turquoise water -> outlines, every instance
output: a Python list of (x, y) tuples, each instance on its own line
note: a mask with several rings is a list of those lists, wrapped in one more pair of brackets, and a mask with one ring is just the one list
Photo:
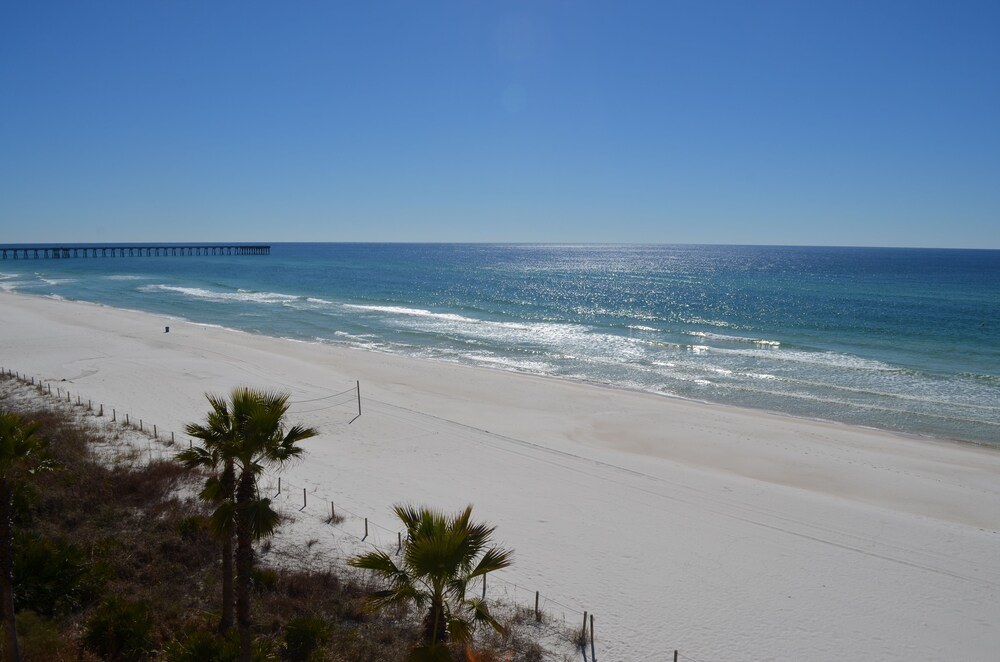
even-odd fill
[(877, 427), (909, 433), (1000, 445), (1000, 251), (807, 247), (382, 244), (276, 244), (268, 257), (153, 257), (0, 261), (0, 289), (160, 313), (267, 335), (348, 346), (536, 374)]

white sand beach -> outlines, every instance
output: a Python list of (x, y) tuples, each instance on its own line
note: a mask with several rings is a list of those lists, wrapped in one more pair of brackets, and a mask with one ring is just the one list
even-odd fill
[[(346, 535), (322, 523), (331, 499), (352, 516), (341, 527), (362, 536), (358, 516), (372, 519), (370, 541), (394, 544), (393, 503), (410, 502), (454, 510), (472, 502), (476, 517), (497, 524), (498, 537), (517, 554), (498, 589), (529, 606), (538, 590), (547, 611), (576, 625), (585, 609), (595, 616), (597, 661), (671, 660), (674, 649), (698, 662), (734, 660), (996, 660), (1000, 649), (1000, 451), (944, 441), (913, 439), (873, 430), (503, 372), (265, 337), (101, 306), (0, 293), (0, 365), (57, 387), (178, 436), (187, 422), (201, 421), (207, 409), (204, 392), (224, 393), (240, 383), (292, 393), (291, 420), (319, 427), (303, 461), (282, 471), (285, 499), (300, 502), (305, 487), (312, 503), (280, 532), (295, 542), (319, 538), (335, 555)], [(352, 396), (360, 381), (362, 416)]]

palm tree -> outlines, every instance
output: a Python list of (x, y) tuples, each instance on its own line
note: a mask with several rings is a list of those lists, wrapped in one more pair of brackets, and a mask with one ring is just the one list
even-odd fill
[[(239, 632), (241, 661), (249, 662), (251, 655), (250, 616), (250, 588), (253, 565), (253, 543), (273, 535), (279, 517), (271, 507), (270, 500), (259, 495), (257, 480), (265, 469), (279, 466), (301, 454), (304, 450), (295, 444), (318, 434), (315, 429), (295, 425), (286, 430), (284, 419), (288, 409), (288, 394), (259, 391), (248, 387), (238, 387), (232, 392), (228, 403), (215, 396), (207, 396), (214, 409), (208, 414), (207, 426), (188, 426), (196, 432), (206, 432), (204, 447), (186, 457), (194, 464), (223, 470), (215, 481), (210, 477), (203, 495), (219, 504), (213, 516), (218, 532), (233, 531), (236, 539), (235, 566), (236, 620)], [(232, 488), (228, 481), (227, 468), (231, 468)]]
[(2, 606), (5, 637), (6, 659), (15, 662), (20, 659), (14, 610), (13, 587), (14, 583), (13, 570), (14, 549), (13, 534), (13, 496), (15, 484), (24, 476), (55, 468), (55, 464), (47, 455), (47, 441), (36, 435), (40, 427), (39, 423), (25, 423), (18, 414), (0, 413), (0, 601)]
[(200, 495), (202, 499), (217, 506), (211, 518), (214, 531), (221, 541), (222, 571), (222, 614), (218, 630), (223, 634), (231, 629), (234, 623), (234, 606), (233, 505), (235, 493), (235, 470), (228, 449), (232, 447), (240, 429), (240, 420), (246, 417), (250, 403), (249, 392), (244, 390), (238, 394), (234, 392), (232, 403), (217, 395), (205, 394), (212, 407), (204, 425), (192, 423), (184, 428), (187, 434), (202, 441), (203, 445), (190, 448), (177, 454), (176, 459), (190, 469), (200, 468), (211, 472)]
[(460, 642), (468, 641), (476, 625), (487, 625), (504, 634), (505, 630), (490, 614), (484, 600), (466, 597), (466, 590), (471, 581), (490, 572), (508, 567), (512, 563), (513, 552), (491, 545), (495, 527), (471, 522), (472, 505), (452, 518), (432, 509), (398, 505), (393, 510), (406, 527), (407, 535), (401, 567), (385, 552), (375, 551), (353, 558), (348, 562), (354, 567), (372, 570), (388, 581), (389, 589), (374, 593), (370, 603), (376, 610), (395, 604), (413, 602), (418, 608), (427, 609), (423, 622), (422, 649), (428, 651), (441, 648), (450, 640)]

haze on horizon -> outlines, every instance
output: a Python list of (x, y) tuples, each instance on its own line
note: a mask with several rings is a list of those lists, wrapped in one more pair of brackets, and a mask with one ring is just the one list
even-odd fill
[(775, 244), (1000, 248), (1000, 43), (995, 34), (1000, 5), (990, 2), (552, 2), (201, 3), (55, 2), (5, 3), (0, 7), (0, 243), (163, 241), (442, 241)]

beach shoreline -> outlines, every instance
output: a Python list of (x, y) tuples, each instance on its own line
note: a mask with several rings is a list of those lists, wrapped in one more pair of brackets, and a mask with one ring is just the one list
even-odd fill
[(180, 316), (131, 308), (122, 308), (94, 301), (68, 299), (52, 295), (34, 295), (13, 291), (0, 291), (0, 295), (50, 300), (133, 313), (172, 322), (271, 339), (277, 341), (310, 345), (329, 348), (335, 351), (353, 351), (435, 364), (521, 376), (527, 378), (573, 384), (616, 392), (648, 395), (669, 400), (725, 409), (748, 412), (824, 425), (839, 425), (907, 440), (958, 445), (1000, 451), (1000, 446), (978, 441), (954, 438), (927, 433), (909, 432), (870, 425), (864, 425), (815, 416), (807, 416), (771, 409), (723, 403), (672, 393), (632, 387), (576, 377), (534, 373), (530, 371), (484, 365), (472, 365), (453, 360), (424, 357), (415, 357), (376, 348), (358, 347), (330, 340), (297, 338), (284, 336), (276, 336), (208, 322), (201, 322)]
[[(415, 500), (451, 510), (471, 502), (519, 552), (511, 580), (572, 601), (598, 615), (604, 625), (604, 659), (651, 659), (650, 652), (676, 648), (724, 659), (754, 653), (775, 659), (901, 659), (947, 657), (987, 660), (1000, 643), (992, 623), (1000, 621), (1000, 572), (994, 560), (1000, 529), (1000, 451), (987, 447), (536, 375), (265, 336), (148, 313), (12, 293), (0, 293), (0, 365), (70, 388), (175, 431), (205, 415), (204, 392), (223, 393), (243, 383), (292, 393), (291, 420), (319, 427), (322, 434), (288, 480), (324, 489), (387, 523), (392, 503)], [(359, 384), (362, 415), (353, 423), (354, 403), (336, 395)]]

